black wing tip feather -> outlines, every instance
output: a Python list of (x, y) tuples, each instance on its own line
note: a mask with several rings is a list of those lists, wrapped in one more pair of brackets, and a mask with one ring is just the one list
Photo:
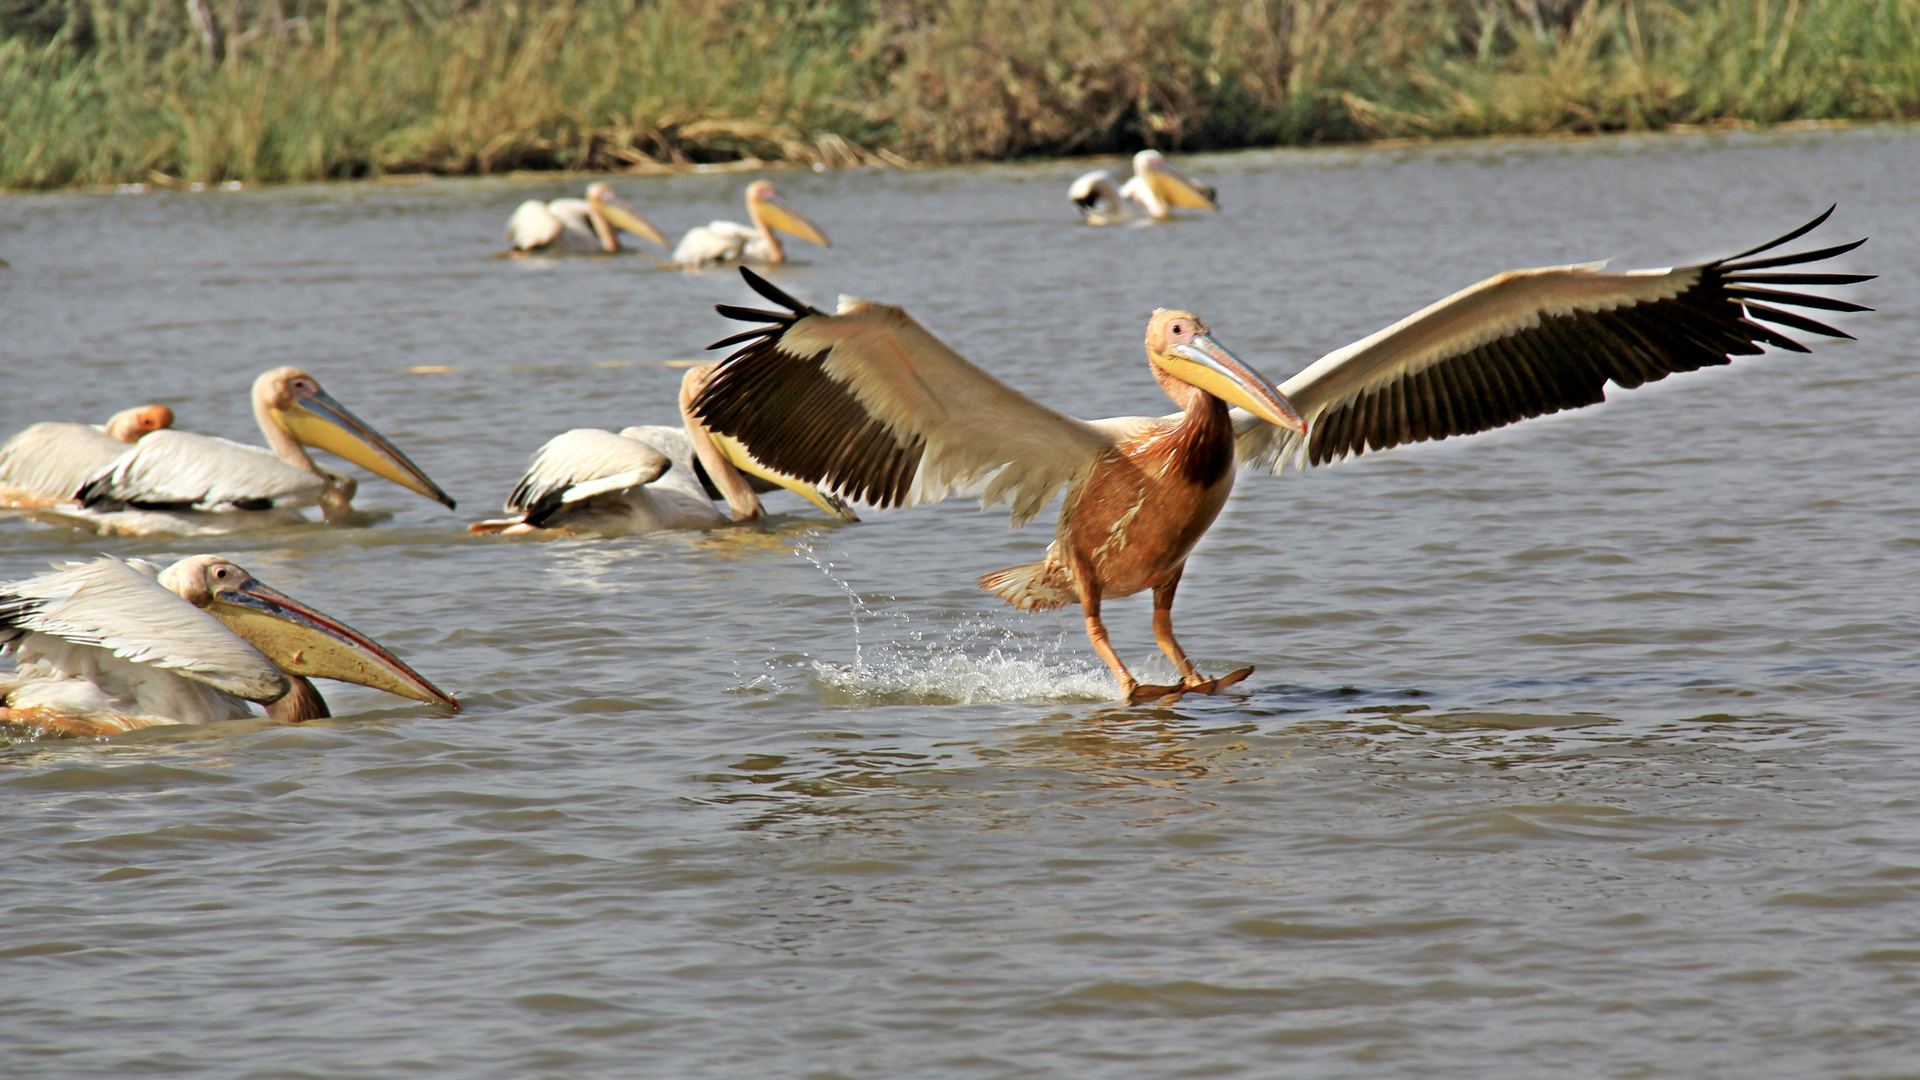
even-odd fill
[(768, 300), (791, 310), (796, 318), (812, 315), (824, 315), (824, 313), (800, 301), (788, 294), (748, 267), (742, 266), (740, 270), (743, 280), (756, 292)]

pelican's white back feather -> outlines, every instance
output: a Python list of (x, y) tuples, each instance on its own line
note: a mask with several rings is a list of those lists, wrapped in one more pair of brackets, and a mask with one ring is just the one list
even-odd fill
[(294, 508), (315, 505), (328, 488), (325, 478), (284, 463), (267, 449), (191, 432), (164, 430), (146, 436), (85, 484), (82, 502), (91, 507), (103, 504), (136, 504), (210, 510)]
[(100, 427), (77, 423), (43, 422), (28, 427), (0, 446), (0, 486), (60, 499), (70, 499), (93, 475), (106, 468), (130, 448), (127, 444), (110, 436)]

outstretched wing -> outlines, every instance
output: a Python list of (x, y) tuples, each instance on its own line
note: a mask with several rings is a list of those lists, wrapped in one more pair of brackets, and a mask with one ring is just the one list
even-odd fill
[(1060, 414), (1015, 391), (958, 355), (896, 307), (843, 298), (840, 312), (831, 316), (801, 304), (744, 267), (741, 274), (757, 292), (789, 310), (774, 313), (719, 304), (723, 316), (767, 325), (718, 341), (711, 349), (745, 343), (719, 366), (691, 407), (712, 430), (739, 440), (755, 458), (775, 470), (880, 508), (938, 501), (956, 492), (979, 489), (983, 505), (1007, 502), (1015, 525), (1022, 525), (1115, 445), (1104, 428)]
[(575, 429), (552, 438), (532, 456), (526, 473), (510, 494), (503, 508), (509, 513), (521, 513), (528, 524), (540, 525), (561, 507), (593, 497), (651, 483), (671, 467), (673, 459), (648, 444), (626, 436), (598, 429)]
[(272, 700), (287, 691), (287, 679), (267, 658), (216, 620), (156, 582), (149, 573), (109, 556), (20, 581), (0, 585), (0, 644), (11, 644), (29, 633), (44, 634), (70, 643), (103, 649), (123, 660), (173, 671), (249, 700)]
[(164, 429), (149, 434), (86, 482), (75, 496), (87, 508), (109, 510), (126, 508), (219, 511), (305, 507), (316, 503), (326, 490), (326, 479), (286, 464), (267, 450), (211, 436)]
[(1309, 424), (1305, 438), (1234, 409), (1240, 459), (1280, 470), (1290, 461), (1303, 468), (1408, 443), (1479, 432), (1531, 417), (1602, 402), (1606, 382), (1630, 389), (1681, 372), (1730, 363), (1731, 356), (1759, 354), (1764, 344), (1799, 353), (1809, 350), (1776, 326), (1842, 339), (1851, 335), (1781, 307), (1848, 312), (1870, 310), (1848, 301), (1777, 288), (1781, 286), (1838, 285), (1870, 280), (1872, 275), (1765, 271), (1826, 260), (1857, 248), (1864, 240), (1797, 254), (1750, 258), (1801, 237), (1828, 219), (1832, 209), (1783, 237), (1729, 258), (1691, 267), (1609, 273), (1596, 264), (1511, 271), (1485, 280), (1360, 341), (1331, 353), (1282, 384), (1281, 391)]

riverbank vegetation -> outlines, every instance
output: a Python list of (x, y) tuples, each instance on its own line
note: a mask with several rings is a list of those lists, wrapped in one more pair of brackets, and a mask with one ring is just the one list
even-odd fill
[(1191, 150), (1368, 139), (1657, 129), (1680, 124), (1920, 117), (1920, 0), (886, 0), (0, 0), (0, 186), (20, 188), (125, 182), (287, 181), (400, 172), (485, 173), (517, 169), (654, 169), (750, 159), (836, 166), (877, 161), (960, 161), (1157, 148)]

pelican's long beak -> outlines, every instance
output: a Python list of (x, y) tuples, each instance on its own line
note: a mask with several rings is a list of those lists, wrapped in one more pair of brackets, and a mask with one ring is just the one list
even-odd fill
[(1211, 186), (1198, 183), (1161, 159), (1156, 158), (1145, 172), (1146, 180), (1160, 199), (1172, 206), (1191, 209), (1220, 210), (1215, 198), (1215, 190)]
[(1224, 349), (1207, 334), (1199, 334), (1187, 343), (1174, 345), (1161, 359), (1162, 364), (1171, 374), (1228, 402), (1245, 408), (1263, 420), (1302, 433), (1306, 430), (1304, 421), (1276, 387)]
[(773, 471), (752, 457), (741, 444), (729, 437), (709, 431), (708, 436), (738, 471), (759, 477), (797, 494), (844, 521), (855, 522), (860, 520), (852, 507), (839, 497), (787, 475)]
[(804, 239), (823, 247), (831, 247), (831, 242), (815, 225), (796, 211), (778, 194), (761, 200), (757, 204), (766, 223), (770, 227)]
[(328, 451), (408, 489), (455, 509), (456, 502), (403, 453), (384, 437), (317, 386), (313, 391), (296, 396), (290, 409), (269, 409), (276, 422), (302, 444)]
[(412, 699), (459, 708), (459, 704), (377, 643), (340, 622), (251, 578), (237, 584), (215, 588), (205, 610), (257, 649), (286, 674), (333, 679), (363, 685)]
[(617, 195), (601, 199), (599, 207), (609, 223), (621, 230), (647, 239), (663, 247), (670, 247), (668, 240), (659, 230)]

